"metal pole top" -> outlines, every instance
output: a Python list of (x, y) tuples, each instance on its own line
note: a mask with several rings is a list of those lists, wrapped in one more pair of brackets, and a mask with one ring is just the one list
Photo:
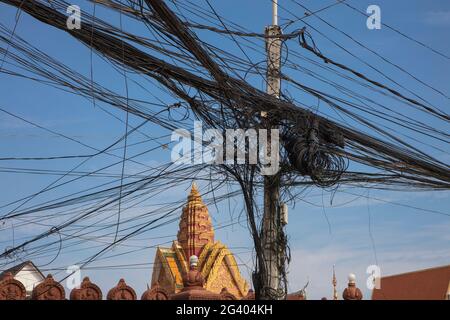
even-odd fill
[(273, 15), (272, 18), (272, 25), (278, 25), (278, 0), (272, 0)]

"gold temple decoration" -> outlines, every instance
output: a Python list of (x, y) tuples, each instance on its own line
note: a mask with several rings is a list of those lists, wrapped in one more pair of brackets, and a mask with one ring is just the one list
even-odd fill
[(152, 279), (152, 287), (157, 284), (171, 294), (179, 293), (184, 289), (183, 278), (190, 270), (188, 258), (194, 255), (198, 257), (198, 270), (205, 280), (203, 288), (218, 295), (224, 289), (238, 299), (244, 298), (248, 293), (249, 285), (241, 274), (234, 256), (225, 244), (214, 240), (214, 231), (208, 209), (201, 197), (197, 186), (194, 182), (187, 198), (187, 202), (182, 211), (177, 238), (170, 248), (158, 247), (155, 257)]

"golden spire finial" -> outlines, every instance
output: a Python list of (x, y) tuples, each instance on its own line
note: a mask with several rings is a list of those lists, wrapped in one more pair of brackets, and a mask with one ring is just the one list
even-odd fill
[(192, 204), (196, 203), (203, 204), (200, 193), (199, 193), (197, 185), (195, 182), (193, 182), (191, 188), (190, 194), (188, 196), (188, 204)]
[(333, 277), (332, 281), (333, 287), (333, 300), (338, 300), (338, 295), (336, 285), (337, 287), (337, 281), (335, 273), (335, 265), (333, 265)]
[(196, 182), (194, 181), (191, 186), (191, 194), (198, 194), (198, 188)]

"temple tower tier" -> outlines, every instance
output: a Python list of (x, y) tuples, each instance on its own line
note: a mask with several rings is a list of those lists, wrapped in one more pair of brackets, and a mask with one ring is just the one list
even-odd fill
[(182, 247), (186, 258), (188, 258), (194, 255), (199, 256), (202, 249), (207, 243), (214, 243), (214, 229), (213, 229), (207, 206), (203, 202), (201, 196), (195, 183), (193, 183), (186, 206), (183, 208), (177, 237), (179, 245)]

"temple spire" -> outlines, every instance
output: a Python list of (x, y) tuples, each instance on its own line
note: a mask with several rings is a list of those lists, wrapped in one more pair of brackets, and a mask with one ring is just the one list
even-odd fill
[(202, 249), (207, 243), (214, 243), (214, 232), (208, 210), (202, 199), (195, 181), (192, 185), (186, 206), (183, 209), (178, 232), (178, 241), (181, 246), (182, 247), (187, 258), (194, 255), (199, 256)]
[(200, 194), (198, 190), (197, 184), (194, 182), (193, 181), (191, 188), (190, 194), (188, 196), (188, 205), (191, 204), (196, 204), (197, 202), (203, 205), (204, 205)]
[(333, 300), (338, 300), (337, 285), (337, 281), (335, 273), (335, 267), (333, 264), (333, 276), (332, 280), (333, 290)]

